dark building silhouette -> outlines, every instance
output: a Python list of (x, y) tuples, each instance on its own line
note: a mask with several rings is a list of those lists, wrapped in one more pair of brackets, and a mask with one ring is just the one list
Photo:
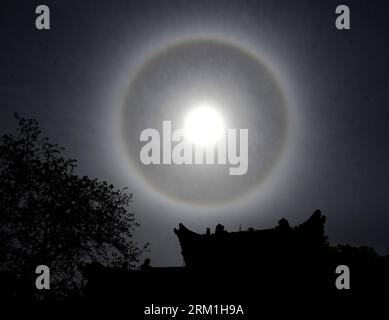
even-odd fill
[(211, 234), (207, 229), (207, 234), (198, 234), (186, 228), (183, 224), (179, 224), (179, 229), (173, 229), (179, 240), (182, 249), (182, 253), (186, 267), (191, 269), (202, 268), (219, 268), (236, 269), (243, 268), (247, 269), (262, 268), (268, 265), (273, 266), (275, 261), (282, 260), (285, 262), (292, 257), (302, 256), (307, 254), (317, 256), (322, 254), (327, 245), (326, 239), (324, 231), (325, 218), (318, 209), (306, 222), (294, 228), (290, 227), (288, 221), (285, 219), (280, 220), (278, 226), (272, 229), (260, 230), (255, 230), (249, 227), (248, 231), (232, 232), (227, 232), (222, 225), (216, 225), (215, 233)]
[[(232, 299), (249, 300), (262, 298), (345, 298), (388, 297), (389, 279), (389, 257), (380, 256), (371, 249), (366, 247), (357, 248), (349, 246), (332, 247), (328, 243), (324, 232), (325, 218), (318, 209), (307, 221), (292, 228), (286, 219), (281, 219), (275, 228), (263, 230), (255, 230), (250, 227), (247, 231), (229, 232), (219, 223), (212, 234), (208, 227), (205, 234), (197, 234), (181, 224), (174, 231), (180, 243), (185, 263), (185, 267), (159, 268), (151, 267), (150, 261), (146, 260), (139, 270), (129, 271), (105, 268), (96, 264), (88, 267), (86, 271), (88, 282), (84, 292), (86, 298), (128, 298), (152, 301), (166, 301), (173, 299), (180, 301), (206, 300), (214, 303)], [(351, 290), (337, 290), (334, 283), (338, 276), (335, 272), (337, 265), (346, 265), (350, 268), (351, 278)]]

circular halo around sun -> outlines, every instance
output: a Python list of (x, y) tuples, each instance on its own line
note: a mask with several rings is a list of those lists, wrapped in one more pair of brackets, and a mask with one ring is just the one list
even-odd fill
[(218, 112), (206, 103), (203, 103), (198, 107), (194, 109), (190, 112), (186, 118), (184, 127), (185, 131), (185, 135), (188, 140), (193, 143), (200, 146), (205, 146), (213, 144), (218, 141), (221, 137), (224, 130), (224, 126), (222, 118)]
[[(251, 193), (270, 176), (282, 153), (287, 134), (287, 116), (286, 103), (282, 90), (270, 68), (254, 54), (232, 43), (213, 39), (194, 39), (173, 44), (157, 52), (140, 67), (131, 80), (123, 107), (121, 129), (123, 146), (128, 157), (129, 170), (155, 192), (173, 201), (195, 206), (224, 206)], [(245, 175), (230, 175), (229, 170), (233, 165), (228, 161), (223, 165), (212, 164), (202, 165), (163, 165), (144, 165), (140, 160), (140, 151), (145, 144), (139, 138), (142, 131), (147, 128), (155, 129), (160, 135), (160, 159), (163, 164), (163, 121), (170, 121), (172, 133), (177, 129), (184, 129), (185, 135), (194, 145), (205, 146), (218, 140), (220, 132), (224, 133), (228, 129), (248, 129), (248, 169)], [(172, 141), (172, 149), (176, 142)]]

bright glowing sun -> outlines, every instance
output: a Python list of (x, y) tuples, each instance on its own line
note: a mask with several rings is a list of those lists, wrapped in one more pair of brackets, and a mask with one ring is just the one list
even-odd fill
[(224, 128), (223, 120), (222, 119), (218, 112), (216, 112), (213, 108), (206, 104), (204, 104), (192, 110), (188, 115), (185, 122), (185, 134), (187, 139), (193, 143), (197, 145), (204, 146), (208, 145), (213, 144), (219, 140), (223, 134)]

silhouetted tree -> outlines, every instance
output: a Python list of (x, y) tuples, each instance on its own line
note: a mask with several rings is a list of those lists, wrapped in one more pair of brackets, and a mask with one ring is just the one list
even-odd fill
[(146, 246), (140, 248), (132, 239), (132, 234), (137, 225), (134, 214), (127, 211), (132, 195), (126, 194), (125, 190), (118, 190), (111, 184), (86, 177), (80, 177), (75, 173), (76, 161), (72, 159), (65, 159), (61, 154), (64, 149), (50, 142), (48, 138), (42, 138), (37, 120), (23, 118), (15, 114), (18, 121), (17, 135), (5, 134), (0, 139), (0, 267), (16, 276), (18, 280), (24, 286), (15, 288), (16, 296), (32, 297), (37, 294), (34, 284), (36, 266), (42, 264), (49, 265), (51, 272), (51, 292), (63, 295), (77, 292), (83, 283), (82, 266), (91, 262), (97, 262), (110, 267), (132, 268), (138, 262), (138, 258)]

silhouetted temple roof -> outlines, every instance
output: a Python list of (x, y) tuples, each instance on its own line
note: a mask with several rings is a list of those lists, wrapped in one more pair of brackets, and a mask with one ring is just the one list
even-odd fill
[(218, 225), (215, 230), (215, 233), (211, 234), (208, 227), (206, 234), (200, 234), (193, 231), (189, 229), (181, 223), (179, 223), (179, 229), (174, 228), (175, 234), (180, 238), (184, 237), (197, 238), (199, 239), (205, 236), (219, 236), (217, 235), (229, 236), (227, 235), (242, 237), (246, 235), (250, 235), (254, 234), (258, 235), (269, 234), (273, 234), (280, 230), (295, 230), (301, 228), (309, 228), (313, 229), (318, 228), (324, 228), (325, 216), (321, 214), (321, 210), (316, 210), (307, 221), (300, 225), (299, 225), (292, 229), (289, 225), (287, 219), (283, 218), (280, 220), (278, 226), (268, 229), (262, 229), (256, 230), (252, 228), (248, 228), (248, 230), (235, 232), (227, 232), (222, 225)]
[(295, 227), (291, 227), (286, 219), (281, 219), (276, 227), (270, 229), (254, 230), (252, 227), (245, 231), (233, 232), (227, 232), (221, 224), (217, 225), (213, 234), (208, 227), (205, 234), (199, 234), (189, 229), (180, 222), (179, 229), (173, 229), (179, 240), (186, 266), (207, 266), (221, 263), (230, 264), (232, 259), (231, 253), (234, 252), (234, 257), (245, 261), (250, 260), (256, 263), (262, 257), (269, 255), (276, 255), (281, 252), (284, 256), (284, 250), (295, 251), (300, 251), (308, 248), (318, 248), (326, 245), (326, 239), (324, 232), (325, 217), (317, 209), (307, 221)]

